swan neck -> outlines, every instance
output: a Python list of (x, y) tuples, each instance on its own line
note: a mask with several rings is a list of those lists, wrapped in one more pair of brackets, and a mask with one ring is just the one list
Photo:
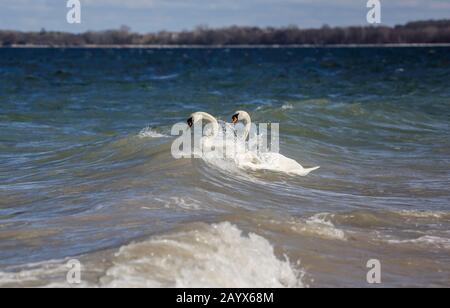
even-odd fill
[(245, 115), (243, 119), (243, 120), (245, 123), (244, 141), (245, 140), (247, 139), (250, 133), (251, 127), (252, 122), (251, 121), (250, 117), (247, 115)]
[(217, 120), (216, 119), (216, 118), (209, 114), (205, 113), (201, 113), (202, 116), (205, 120), (210, 122), (213, 126), (213, 137), (216, 137), (218, 135), (219, 131), (219, 125)]

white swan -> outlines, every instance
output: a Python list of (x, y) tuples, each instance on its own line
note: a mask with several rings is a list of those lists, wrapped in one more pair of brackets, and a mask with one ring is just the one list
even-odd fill
[[(198, 112), (191, 114), (190, 118), (186, 121), (190, 129), (198, 122), (203, 122), (203, 119), (211, 124), (212, 132), (211, 134), (202, 137), (199, 141), (200, 143), (197, 145), (194, 144), (194, 154), (202, 158), (207, 161), (210, 161), (222, 155), (224, 146), (223, 139), (219, 138), (220, 128), (219, 124), (216, 118), (210, 114), (203, 112)], [(200, 148), (197, 147), (200, 146)]]
[[(251, 151), (247, 151), (236, 156), (236, 163), (239, 167), (254, 170), (265, 170), (284, 173), (292, 175), (305, 176), (314, 171), (321, 167), (305, 168), (294, 160), (286, 157), (281, 154), (272, 152), (257, 154)], [(245, 141), (248, 137), (251, 129), (251, 117), (246, 111), (237, 111), (232, 117), (232, 123), (235, 124), (240, 121), (245, 122), (244, 139)]]
[(243, 121), (245, 124), (243, 140), (247, 140), (248, 137), (251, 130), (251, 125), (252, 123), (250, 115), (245, 111), (236, 111), (234, 115), (232, 117), (232, 123), (235, 124), (240, 121)]
[(213, 116), (205, 112), (198, 112), (191, 114), (190, 118), (187, 120), (187, 124), (188, 124), (190, 128), (196, 123), (204, 120), (209, 121), (212, 125), (212, 129), (213, 131), (211, 137), (216, 137), (219, 133), (219, 124), (216, 118)]

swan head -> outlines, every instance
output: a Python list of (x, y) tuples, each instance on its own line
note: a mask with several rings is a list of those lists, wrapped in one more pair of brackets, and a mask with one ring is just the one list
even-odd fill
[[(192, 114), (191, 114), (189, 120), (188, 118), (187, 123), (190, 128), (198, 122), (200, 122), (204, 120), (211, 122), (214, 125), (218, 126), (218, 124), (216, 118), (209, 114), (205, 112), (196, 112)], [(218, 130), (218, 128), (215, 129)]]
[(191, 127), (192, 129), (193, 123), (194, 125), (194, 121), (193, 117), (190, 117), (187, 121), (187, 123), (190, 129)]
[(232, 118), (232, 123), (235, 124), (239, 121), (239, 113), (237, 113), (233, 115)]
[(250, 116), (247, 112), (243, 111), (236, 111), (234, 115), (232, 117), (232, 123), (235, 124), (240, 121), (244, 121), (249, 122), (250, 120)]
[(187, 123), (190, 128), (192, 128), (193, 125), (197, 122), (202, 120), (202, 115), (201, 117), (200, 113), (194, 113), (190, 115), (189, 119), (187, 119)]

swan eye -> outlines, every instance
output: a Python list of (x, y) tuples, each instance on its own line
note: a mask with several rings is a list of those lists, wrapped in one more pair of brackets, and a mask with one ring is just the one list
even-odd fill
[(238, 122), (239, 114), (240, 113), (233, 115), (232, 118), (232, 123), (235, 124)]
[(191, 128), (193, 125), (193, 118), (192, 117), (188, 119), (187, 122), (188, 126)]

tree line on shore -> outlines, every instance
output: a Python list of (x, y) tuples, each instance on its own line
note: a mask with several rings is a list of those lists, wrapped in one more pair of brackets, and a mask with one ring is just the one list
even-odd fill
[(330, 27), (326, 25), (319, 29), (302, 29), (296, 26), (277, 28), (269, 27), (265, 28), (233, 26), (229, 27), (212, 29), (205, 26), (199, 26), (195, 30), (176, 32), (162, 31), (155, 33), (140, 34), (132, 32), (129, 27), (123, 26), (119, 30), (98, 31), (90, 31), (78, 34), (63, 32), (41, 30), (40, 32), (25, 32), (0, 30), (0, 46), (26, 45), (59, 46), (116, 45), (202, 45), (206, 46), (213, 45), (225, 46), (240, 45), (326, 45), (375, 44), (439, 44), (450, 43), (450, 19), (444, 20), (419, 21), (393, 27), (384, 26), (348, 27)]

